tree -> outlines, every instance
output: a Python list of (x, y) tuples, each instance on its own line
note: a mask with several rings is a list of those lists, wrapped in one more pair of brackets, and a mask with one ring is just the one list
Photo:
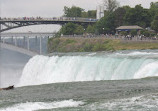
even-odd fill
[(96, 10), (90, 10), (86, 13), (89, 13), (87, 14), (89, 18), (96, 18)]
[(81, 17), (86, 18), (88, 18), (88, 16), (87, 12), (83, 11), (85, 12), (82, 12)]
[(61, 33), (65, 35), (73, 35), (75, 32), (77, 26), (75, 25), (77, 24), (71, 23), (67, 23), (66, 25), (61, 28)]
[(77, 25), (77, 26), (74, 33), (78, 35), (80, 35), (84, 33), (84, 29), (81, 25)]
[(88, 25), (87, 29), (86, 30), (87, 33), (95, 33), (95, 26), (94, 25), (92, 26), (93, 25)]
[(96, 10), (90, 10), (86, 12), (84, 11), (82, 12), (81, 17), (86, 18), (96, 18)]
[(154, 18), (153, 22), (151, 24), (151, 28), (157, 32), (158, 32), (158, 13), (157, 13)]
[(64, 9), (64, 16), (67, 17), (81, 17), (82, 15), (82, 11), (85, 11), (83, 9), (79, 7), (73, 6), (70, 8), (65, 6)]
[(124, 17), (124, 19), (125, 23), (123, 24), (130, 25), (138, 25), (145, 28), (150, 26), (151, 17), (150, 16), (148, 9), (144, 9), (141, 5), (136, 5), (135, 8), (130, 8), (126, 13)]
[(152, 18), (152, 20), (153, 20), (155, 16), (158, 11), (158, 2), (153, 3), (155, 2), (151, 2), (150, 6), (150, 10), (149, 11)]
[(119, 4), (116, 0), (104, 0), (103, 3), (106, 8), (107, 11), (112, 12), (116, 9), (118, 8)]
[(133, 36), (137, 35), (137, 30), (132, 30), (131, 29), (130, 34)]
[(120, 7), (114, 11), (115, 19), (115, 26), (117, 27), (123, 25), (124, 21), (124, 17), (126, 13), (126, 10), (124, 8)]
[(59, 32), (61, 32), (59, 34), (67, 35), (71, 35), (75, 34), (80, 35), (84, 33), (84, 29), (83, 26), (75, 24), (70, 22), (71, 23), (68, 23), (61, 28)]
[(96, 27), (98, 33), (101, 34), (102, 33), (103, 34), (114, 33), (115, 31), (116, 26), (115, 25), (115, 18), (114, 13), (110, 13), (109, 15), (104, 17), (100, 19), (101, 20), (97, 22)]

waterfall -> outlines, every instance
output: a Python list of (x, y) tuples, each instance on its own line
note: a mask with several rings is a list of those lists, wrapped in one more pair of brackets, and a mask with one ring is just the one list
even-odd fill
[(51, 57), (39, 55), (35, 56), (29, 60), (24, 69), (18, 85), (19, 86), (33, 85), (44, 84), (62, 82), (86, 81), (90, 81), (109, 80), (120, 80), (133, 79), (137, 79), (152, 76), (158, 76), (158, 61), (157, 57), (158, 53), (140, 52), (136, 51), (138, 52), (123, 53), (119, 53), (105, 54), (106, 53), (98, 54), (99, 53), (94, 54), (80, 55), (74, 56), (70, 55), (60, 56), (53, 56)]

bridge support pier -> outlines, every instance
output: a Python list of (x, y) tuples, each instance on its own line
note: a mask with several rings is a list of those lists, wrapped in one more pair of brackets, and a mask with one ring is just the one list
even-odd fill
[(30, 48), (29, 37), (27, 37), (27, 49), (30, 50)]
[(15, 46), (17, 46), (17, 37), (15, 37)]
[(14, 43), (14, 39), (12, 35), (11, 39), (11, 43)]
[(26, 39), (24, 35), (23, 38), (23, 42), (25, 48), (25, 39)]
[(2, 42), (5, 43), (5, 38), (3, 36)]
[(5, 43), (5, 38), (3, 38), (3, 43)]
[(40, 35), (40, 56), (42, 53), (42, 37)]

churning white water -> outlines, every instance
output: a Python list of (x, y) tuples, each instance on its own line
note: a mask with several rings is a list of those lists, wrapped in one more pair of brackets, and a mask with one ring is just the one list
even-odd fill
[(72, 107), (79, 107), (77, 106), (82, 105), (85, 103), (81, 101), (75, 101), (71, 99), (71, 100), (58, 101), (50, 103), (40, 102), (30, 102), (17, 104), (7, 108), (4, 108), (0, 109), (0, 111), (31, 111), (45, 109), (53, 109), (57, 108)]
[(104, 54), (106, 53), (98, 54), (79, 55), (77, 56), (54, 56), (50, 57), (46, 56), (41, 56), (39, 55), (32, 58), (29, 61), (26, 65), (24, 69), (19, 83), (18, 86), (34, 85), (51, 83), (62, 82), (86, 81), (108, 80), (116, 80), (133, 79), (142, 78), (152, 76), (158, 76), (158, 53), (138, 52), (134, 52), (130, 53), (122, 53)]

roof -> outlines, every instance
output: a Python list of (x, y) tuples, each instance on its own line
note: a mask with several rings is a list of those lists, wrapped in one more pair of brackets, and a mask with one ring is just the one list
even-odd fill
[(136, 25), (134, 26), (121, 26), (115, 29), (118, 29), (116, 30), (127, 29), (132, 29), (130, 30), (135, 29), (144, 29), (141, 27)]

